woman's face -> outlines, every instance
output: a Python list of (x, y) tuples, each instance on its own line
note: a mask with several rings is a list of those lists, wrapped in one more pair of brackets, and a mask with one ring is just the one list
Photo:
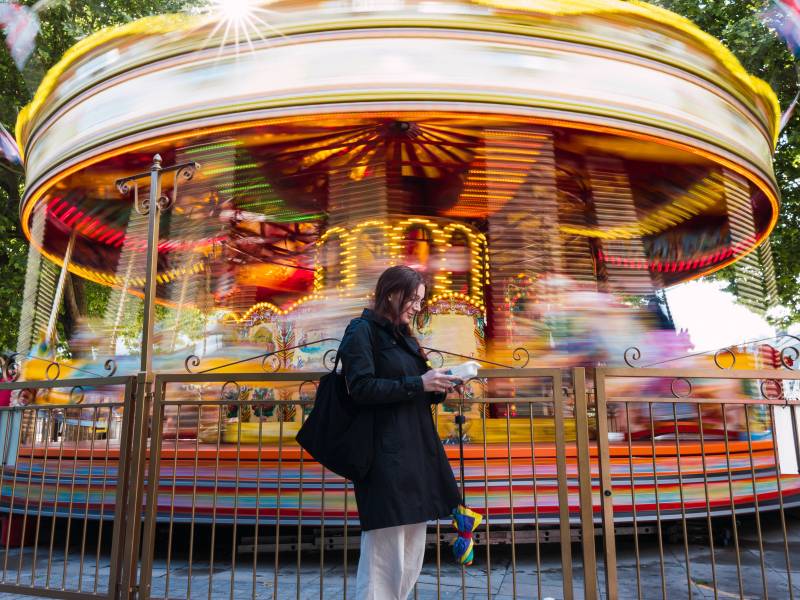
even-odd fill
[(403, 325), (410, 325), (416, 315), (421, 309), (421, 305), (425, 295), (425, 288), (424, 284), (420, 284), (417, 289), (415, 294), (410, 298), (406, 302), (400, 309), (399, 322)]

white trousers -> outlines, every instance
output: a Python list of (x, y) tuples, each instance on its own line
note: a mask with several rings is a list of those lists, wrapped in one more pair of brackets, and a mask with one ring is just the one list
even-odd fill
[(356, 585), (356, 600), (406, 600), (413, 588), (420, 574), (424, 557), (427, 523), (414, 524), (378, 529), (362, 532), (361, 543)]

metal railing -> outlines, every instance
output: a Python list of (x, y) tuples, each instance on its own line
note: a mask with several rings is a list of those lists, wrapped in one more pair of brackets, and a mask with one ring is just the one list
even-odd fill
[[(140, 588), (140, 598), (197, 597), (307, 597), (310, 577), (321, 598), (354, 596), (351, 550), (358, 547), (358, 521), (352, 484), (329, 472), (303, 455), (293, 438), (313, 402), (316, 381), (324, 373), (208, 374), (168, 374), (156, 376)], [(451, 400), (446, 411), (433, 411), (437, 428), (447, 441), (454, 441), (453, 417), (462, 411), (470, 417), (468, 433), (473, 439), (464, 458), (467, 503), (486, 516), (475, 540), (483, 547), (469, 573), (481, 573), (488, 594), (493, 580), (492, 543), (502, 541), (510, 547), (509, 579), (513, 596), (517, 593), (517, 544), (532, 544), (535, 561), (534, 585), (542, 592), (542, 542), (548, 538), (566, 540), (560, 553), (561, 593), (569, 599), (573, 594), (571, 527), (580, 523), (578, 513), (570, 514), (569, 494), (577, 489), (576, 440), (566, 441), (565, 432), (577, 429), (563, 424), (567, 417), (560, 370), (549, 369), (488, 369), (467, 385), (464, 395)], [(447, 545), (453, 531), (449, 522), (437, 522), (429, 525), (430, 552), (435, 561), (426, 585), (438, 598), (453, 569), (443, 575), (443, 564), (451, 562)], [(556, 467), (547, 480), (541, 480), (533, 458), (539, 445), (549, 457), (543, 464)], [(588, 512), (583, 546), (593, 559), (593, 525)], [(549, 431), (537, 435), (534, 416), (539, 413), (551, 415)], [(454, 469), (458, 473), (459, 458), (455, 444), (446, 444)], [(586, 585), (596, 587), (593, 566), (586, 570)], [(502, 442), (490, 441), (492, 428), (500, 427)], [(582, 447), (588, 447), (588, 432), (583, 423)], [(583, 477), (582, 493), (590, 491), (589, 477)], [(464, 569), (457, 569), (463, 584), (468, 576)], [(268, 581), (270, 593), (258, 589)], [(467, 586), (461, 585), (461, 597), (466, 598)], [(508, 488), (498, 496), (498, 485)], [(336, 579), (328, 571), (334, 564)], [(515, 409), (524, 419), (511, 416)]]
[[(797, 401), (786, 397), (787, 382), (800, 381), (800, 374), (787, 369), (763, 370), (598, 368), (587, 378), (585, 369), (486, 368), (431, 414), (468, 504), (486, 517), (475, 535), (475, 562), (468, 568), (457, 566), (450, 553), (453, 526), (447, 521), (429, 523), (427, 560), (413, 597), (599, 598), (640, 597), (794, 597), (793, 547), (800, 489)], [(60, 598), (353, 598), (360, 533), (353, 484), (325, 470), (301, 451), (293, 438), (312, 405), (320, 372), (236, 373), (159, 373), (149, 385), (141, 376), (1, 383), (28, 404), (0, 409), (0, 513), (5, 523), (0, 536), (0, 592)], [(462, 455), (455, 416), (466, 416)]]
[[(123, 527), (125, 523), (128, 478), (124, 472), (131, 441), (131, 410), (135, 389), (135, 379), (130, 377), (106, 377), (91, 379), (3, 383), (1, 388), (22, 394), (28, 405), (0, 408), (0, 448), (2, 452), (2, 469), (0, 473), (0, 501), (5, 518), (0, 544), (0, 592), (38, 595), (53, 598), (115, 598), (118, 592), (117, 583), (122, 581)], [(109, 392), (121, 401), (107, 402), (102, 396)]]
[[(722, 368), (715, 369), (602, 368), (595, 371), (599, 481), (597, 497), (602, 522), (608, 597), (704, 597), (795, 598), (797, 579), (793, 581), (792, 548), (797, 531), (790, 528), (798, 514), (791, 509), (800, 505), (800, 444), (798, 440), (797, 400), (785, 396), (786, 383), (800, 380), (800, 373), (787, 370), (737, 370)], [(622, 559), (617, 552), (616, 524), (623, 518), (633, 522), (632, 549)], [(609, 430), (616, 427), (620, 432), (626, 459), (610, 465)], [(643, 540), (638, 529), (650, 523), (655, 524), (655, 542)], [(625, 383), (637, 382), (635, 396), (625, 392)], [(660, 460), (658, 454), (671, 446), (669, 461)], [(620, 568), (632, 574), (622, 582), (617, 576)], [(636, 426), (631, 423), (639, 419), (639, 441), (634, 441)], [(646, 476), (637, 473), (637, 465), (645, 465)], [(678, 547), (679, 559), (670, 556)], [(609, 394), (609, 385), (619, 389)]]

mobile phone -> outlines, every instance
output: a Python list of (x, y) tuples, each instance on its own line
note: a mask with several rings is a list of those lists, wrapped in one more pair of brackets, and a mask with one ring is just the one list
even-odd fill
[(478, 363), (474, 361), (468, 361), (461, 364), (449, 368), (446, 373), (459, 379), (461, 383), (477, 376), (479, 367)]

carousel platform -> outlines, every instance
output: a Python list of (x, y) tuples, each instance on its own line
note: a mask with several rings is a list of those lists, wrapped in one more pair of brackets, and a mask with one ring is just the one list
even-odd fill
[[(293, 444), (255, 446), (173, 439), (162, 442), (158, 505), (159, 522), (232, 523), (301, 523), (305, 525), (327, 525), (358, 524), (352, 484), (324, 470)], [(729, 442), (705, 441), (703, 455), (700, 442), (681, 441), (679, 456), (674, 440), (611, 443), (610, 458), (615, 522), (624, 523), (675, 519), (704, 517), (710, 508), (712, 516), (778, 509), (781, 495), (784, 507), (800, 506), (800, 475), (782, 475), (779, 479), (771, 440)], [(2, 470), (0, 512), (9, 512), (109, 520), (113, 518), (118, 469), (119, 449), (99, 441), (83, 442), (56, 449), (20, 448), (17, 464)], [(554, 443), (536, 443), (532, 457), (531, 443), (469, 443), (465, 445), (465, 475), (468, 504), (487, 514), (492, 525), (508, 524), (513, 517), (516, 526), (537, 522), (541, 526), (558, 526), (558, 481)], [(575, 443), (566, 443), (570, 516), (576, 525), (579, 519), (578, 468)], [(595, 519), (600, 520), (596, 443), (590, 443)], [(458, 474), (458, 446), (445, 445), (454, 470)]]

